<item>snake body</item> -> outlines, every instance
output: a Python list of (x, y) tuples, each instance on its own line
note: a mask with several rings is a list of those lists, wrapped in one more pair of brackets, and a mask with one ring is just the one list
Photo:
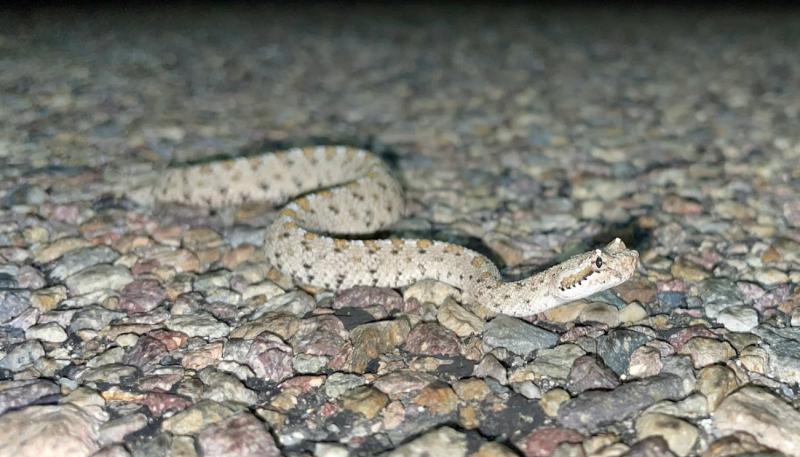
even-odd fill
[(395, 239), (361, 240), (351, 237), (370, 234), (390, 226), (404, 215), (404, 201), (401, 187), (380, 159), (367, 151), (341, 146), (320, 146), (285, 150), (269, 154), (231, 159), (192, 166), (166, 169), (153, 190), (156, 200), (214, 207), (257, 201), (286, 205), (266, 231), (265, 246), (267, 257), (273, 265), (300, 283), (336, 291), (359, 285), (399, 288), (423, 279), (434, 279), (460, 288), (462, 301), (479, 303), (496, 312), (517, 316), (531, 315), (564, 303), (576, 300), (622, 283), (635, 272), (639, 253), (628, 249), (619, 238), (602, 248), (574, 256), (559, 264), (519, 281), (505, 282), (494, 264), (483, 255), (455, 244), (425, 239)]

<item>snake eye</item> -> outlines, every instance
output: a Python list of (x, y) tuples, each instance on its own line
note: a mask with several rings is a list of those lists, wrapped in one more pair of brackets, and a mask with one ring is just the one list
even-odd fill
[(603, 264), (603, 261), (601, 257), (597, 257), (595, 261), (595, 264), (597, 268), (601, 268)]

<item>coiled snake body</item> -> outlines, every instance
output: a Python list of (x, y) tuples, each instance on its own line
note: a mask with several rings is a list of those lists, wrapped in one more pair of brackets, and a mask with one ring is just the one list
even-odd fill
[(303, 196), (290, 201), (266, 232), (265, 247), (268, 258), (272, 264), (301, 283), (332, 290), (346, 289), (356, 285), (368, 285), (397, 288), (424, 279), (434, 279), (460, 288), (463, 301), (477, 302), (496, 312), (517, 316), (531, 315), (561, 304), (583, 298), (626, 281), (635, 272), (639, 253), (629, 249), (618, 238), (602, 248), (577, 255), (557, 265), (519, 281), (505, 282), (494, 264), (483, 255), (455, 244), (424, 239), (353, 240), (351, 236), (369, 234), (389, 226), (403, 216), (404, 202), (400, 185), (390, 174), (382, 161), (367, 151), (340, 146), (319, 146), (291, 149), (270, 154), (239, 158), (180, 168), (170, 168), (161, 176), (153, 192), (156, 200), (216, 207), (254, 201), (282, 204), (299, 195)]

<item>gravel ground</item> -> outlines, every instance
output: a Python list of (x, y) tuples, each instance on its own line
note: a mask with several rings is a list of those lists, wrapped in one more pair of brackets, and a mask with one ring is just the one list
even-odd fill
[[(332, 7), (254, 7), (111, 11), (15, 10), (0, 19), (0, 456), (343, 456), (347, 455), (438, 456), (800, 455), (800, 32), (797, 11), (629, 10)], [(422, 233), (489, 251), (510, 277), (523, 275), (617, 236), (641, 252), (641, 267), (633, 280), (608, 292), (526, 319), (487, 315), (486, 310), (457, 303), (446, 285), (423, 281), (401, 291), (360, 287), (337, 295), (299, 289), (264, 261), (262, 236), (275, 208), (253, 205), (210, 212), (191, 207), (138, 205), (123, 192), (131, 181), (146, 183), (168, 164), (319, 142), (365, 146), (385, 157), (406, 187), (411, 210), (394, 234)]]

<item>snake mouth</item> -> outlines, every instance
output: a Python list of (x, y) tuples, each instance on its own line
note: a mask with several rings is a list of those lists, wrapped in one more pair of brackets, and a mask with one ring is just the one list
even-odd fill
[(576, 273), (564, 276), (559, 283), (559, 291), (564, 292), (569, 291), (574, 288), (582, 285), (592, 276), (597, 272), (590, 266), (586, 266), (577, 272)]

